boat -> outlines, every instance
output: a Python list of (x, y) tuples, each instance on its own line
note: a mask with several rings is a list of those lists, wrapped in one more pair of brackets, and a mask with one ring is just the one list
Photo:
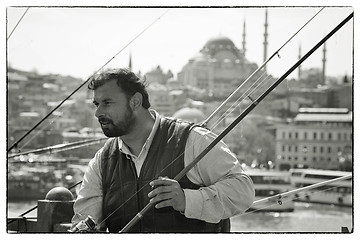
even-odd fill
[[(350, 179), (341, 181), (337, 181), (315, 189), (309, 190), (300, 194), (295, 195), (294, 201), (303, 202), (316, 203), (331, 204), (350, 207), (352, 206), (352, 180)], [(350, 172), (342, 171), (331, 170), (311, 169), (290, 169), (291, 179), (291, 183), (294, 188), (299, 188), (304, 187), (321, 182), (329, 180), (348, 175), (350, 174)]]
[(278, 212), (290, 212), (294, 211), (294, 204), (291, 198), (277, 199), (275, 196), (282, 193), (292, 190), (293, 188), (290, 181), (290, 173), (286, 171), (279, 171), (264, 169), (249, 169), (244, 171), (251, 177), (254, 184), (255, 190), (255, 202), (258, 200), (274, 196), (275, 198), (270, 198), (269, 202), (263, 202), (259, 204), (254, 203), (248, 211), (258, 211), (265, 212), (263, 211)]
[(26, 200), (32, 200), (43, 199), (48, 191), (56, 185), (55, 176), (51, 171), (31, 170), (33, 171), (26, 170), (22, 170), (12, 173), (10, 173), (8, 177), (7, 194), (9, 201)]
[[(9, 161), (8, 166), (7, 191), (7, 196), (9, 201), (16, 201), (33, 200), (44, 199), (49, 190), (57, 186), (70, 187), (80, 180), (81, 180), (85, 169), (82, 165), (76, 164), (69, 164), (66, 159), (50, 158), (47, 156), (22, 156), (22, 161)], [(76, 195), (76, 189), (72, 193)]]

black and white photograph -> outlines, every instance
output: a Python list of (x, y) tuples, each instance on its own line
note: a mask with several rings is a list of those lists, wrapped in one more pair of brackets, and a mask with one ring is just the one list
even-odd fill
[(223, 234), (227, 237), (266, 237), (283, 233), (335, 234), (339, 237), (354, 237), (357, 230), (354, 226), (354, 183), (355, 162), (354, 133), (355, 31), (354, 13), (357, 9), (352, 2), (306, 5), (265, 4), (251, 5), (230, 2), (186, 5), (174, 4), (105, 5), (101, 3), (78, 5), (13, 4), (9, 1), (2, 5), (4, 24), (4, 102), (1, 107), (4, 115), (6, 163), (4, 167), (4, 209), (6, 216), (4, 233), (6, 237), (35, 233), (54, 234), (154, 233), (158, 234), (191, 233)]

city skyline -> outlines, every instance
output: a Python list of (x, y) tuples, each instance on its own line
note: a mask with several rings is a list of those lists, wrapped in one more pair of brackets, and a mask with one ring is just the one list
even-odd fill
[[(145, 73), (159, 66), (165, 71), (171, 70), (176, 75), (192, 56), (197, 54), (209, 39), (220, 35), (229, 37), (238, 49), (242, 49), (244, 20), (246, 24), (246, 58), (260, 66), (264, 61), (264, 37), (265, 9), (268, 9), (268, 46), (267, 57), (271, 56), (278, 49), (315, 14), (320, 11), (321, 7), (293, 7), (211, 8), (59, 8), (35, 8), (31, 7), (13, 33), (7, 41), (8, 62), (12, 67), (27, 71), (36, 70), (41, 74), (53, 73), (83, 78), (87, 78), (121, 50), (119, 55), (105, 67), (127, 67), (131, 54), (133, 71)], [(353, 11), (353, 7), (328, 7), (323, 10), (287, 44), (279, 52), (280, 58), (275, 57), (267, 65), (268, 73), (278, 78), (298, 60), (300, 45), (303, 55), (323, 37)], [(352, 74), (353, 34), (353, 22), (350, 21), (326, 43), (326, 75), (339, 77)], [(7, 7), (7, 27), (8, 35), (25, 12), (26, 8)], [(322, 46), (302, 65), (302, 69), (315, 68), (322, 69)], [(154, 21), (157, 21), (127, 47), (130, 41)], [(288, 77), (297, 78), (297, 70)]]

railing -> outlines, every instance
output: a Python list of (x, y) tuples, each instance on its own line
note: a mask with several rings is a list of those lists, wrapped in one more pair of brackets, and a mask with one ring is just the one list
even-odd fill
[(71, 219), (74, 214), (73, 207), (74, 201), (72, 193), (67, 189), (63, 187), (56, 187), (49, 191), (49, 192), (46, 196), (45, 200), (38, 200), (37, 209), (37, 217), (13, 217), (7, 219), (7, 233), (35, 233), (58, 232), (66, 232), (70, 229), (71, 225)]
[[(73, 201), (72, 193), (67, 189), (60, 186), (49, 191), (45, 200), (38, 200), (37, 209), (38, 207), (37, 217), (24, 217), (24, 216), (8, 218), (7, 227), (7, 233), (32, 233), (59, 232), (68, 232), (71, 227), (71, 219), (74, 214), (73, 209), (74, 199)], [(252, 206), (264, 204), (275, 204), (273, 203), (281, 204), (285, 201), (293, 201), (289, 197), (300, 192), (306, 191), (336, 182), (352, 178), (351, 173), (349, 175), (326, 181), (325, 181), (308, 186), (297, 189), (255, 201)], [(349, 232), (348, 229), (342, 228), (340, 232)], [(52, 190), (56, 189), (56, 191)]]

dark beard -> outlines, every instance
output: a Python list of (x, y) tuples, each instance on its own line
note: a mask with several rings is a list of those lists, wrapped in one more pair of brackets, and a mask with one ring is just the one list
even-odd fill
[(101, 126), (102, 129), (105, 136), (110, 137), (117, 137), (125, 135), (131, 132), (135, 124), (135, 118), (133, 113), (130, 107), (128, 107), (127, 111), (126, 111), (122, 121), (115, 123), (110, 119), (105, 118), (99, 119), (100, 122), (105, 121), (109, 122), (106, 127)]

